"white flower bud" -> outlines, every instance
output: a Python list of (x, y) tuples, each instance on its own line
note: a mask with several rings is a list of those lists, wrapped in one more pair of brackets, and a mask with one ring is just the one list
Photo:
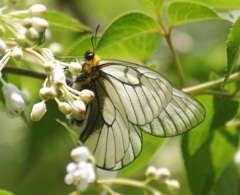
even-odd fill
[(46, 6), (45, 6), (41, 4), (36, 4), (32, 5), (29, 9), (29, 13), (33, 16), (42, 16), (46, 13), (47, 9)]
[(58, 104), (58, 108), (63, 114), (67, 115), (71, 113), (72, 111), (72, 109), (69, 103), (65, 102), (59, 102)]
[(48, 28), (49, 24), (46, 20), (38, 17), (33, 17), (32, 20), (32, 27), (34, 27), (37, 31), (42, 32), (43, 32)]
[(67, 185), (69, 185), (73, 183), (74, 181), (74, 177), (72, 173), (68, 173), (65, 177), (64, 180)]
[(66, 80), (66, 77), (62, 68), (58, 67), (56, 68), (55, 69), (53, 75), (53, 79), (54, 85), (59, 86), (59, 87), (62, 86), (63, 82), (64, 84)]
[(157, 177), (159, 181), (164, 182), (169, 179), (171, 174), (169, 170), (166, 168), (165, 167), (157, 169)]
[(77, 100), (73, 102), (72, 107), (72, 113), (74, 118), (78, 120), (83, 120), (86, 110), (86, 107), (83, 101), (79, 100)]
[(7, 47), (6, 43), (1, 39), (0, 40), (0, 56), (5, 54)]
[(173, 192), (180, 189), (180, 185), (178, 181), (179, 180), (172, 179), (171, 180), (167, 180), (166, 183), (169, 191), (172, 192)]
[(41, 99), (45, 100), (54, 99), (57, 95), (57, 93), (54, 87), (50, 86), (52, 87), (44, 87), (40, 89), (39, 94), (41, 98)]
[(29, 27), (31, 28), (27, 29), (26, 33), (25, 33), (27, 38), (32, 41), (36, 41), (39, 40), (40, 36), (39, 32), (34, 28), (33, 27)]
[(46, 109), (45, 101), (40, 102), (35, 104), (34, 105), (31, 112), (30, 116), (33, 121), (38, 121), (43, 117), (47, 110)]
[(67, 172), (70, 173), (76, 170), (77, 168), (77, 164), (73, 162), (72, 162), (68, 164), (66, 168)]
[(16, 41), (20, 47), (29, 47), (30, 44), (28, 39), (27, 39), (25, 35), (21, 34), (19, 34), (18, 36), (17, 34)]
[(15, 60), (19, 61), (23, 59), (23, 53), (22, 49), (18, 48), (20, 47), (15, 47), (12, 52), (11, 55)]
[(44, 63), (44, 69), (47, 74), (50, 74), (54, 71), (55, 65), (53, 61), (48, 61)]
[(72, 150), (71, 152), (71, 156), (75, 162), (83, 161), (87, 161), (90, 157), (91, 156), (89, 151), (87, 147), (83, 146), (79, 146), (81, 147), (78, 147)]
[(87, 103), (91, 101), (91, 99), (92, 101), (94, 97), (94, 93), (92, 91), (85, 89), (81, 91), (79, 95), (82, 101), (86, 102)]
[(157, 174), (157, 170), (156, 167), (152, 166), (149, 166), (146, 171), (145, 174), (147, 177), (154, 177), (155, 178)]
[(69, 67), (68, 65), (69, 71), (73, 74), (79, 74), (80, 73), (82, 69), (82, 65), (80, 63), (76, 62), (73, 62), (69, 63)]
[(17, 115), (21, 113), (26, 108), (26, 104), (23, 97), (22, 98), (22, 93), (17, 87), (10, 83), (4, 83), (3, 87), (2, 88), (4, 97), (7, 110), (12, 114)]

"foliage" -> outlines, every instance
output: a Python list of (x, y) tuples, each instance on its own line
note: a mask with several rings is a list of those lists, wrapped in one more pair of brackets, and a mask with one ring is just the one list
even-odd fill
[[(49, 28), (52, 34), (52, 40), (47, 40), (41, 45), (31, 44), (38, 49), (44, 47), (53, 48), (53, 40), (63, 45), (62, 49), (57, 55), (81, 56), (87, 49), (96, 49), (96, 53), (103, 58), (110, 58), (130, 61), (145, 65), (156, 70), (167, 76), (175, 86), (180, 86), (185, 91), (194, 95), (204, 106), (207, 112), (205, 121), (189, 133), (179, 137), (168, 139), (161, 139), (144, 134), (144, 146), (141, 155), (130, 165), (117, 173), (118, 177), (142, 179), (145, 174), (144, 170), (148, 165), (165, 166), (171, 170), (173, 177), (178, 179), (181, 186), (179, 194), (213, 194), (224, 195), (231, 194), (235, 195), (239, 194), (237, 166), (233, 163), (234, 157), (239, 147), (239, 81), (240, 77), (238, 65), (240, 21), (239, 14), (236, 10), (240, 8), (239, 1), (218, 0), (204, 1), (181, 1), (177, 0), (168, 2), (161, 0), (140, 0), (135, 4), (139, 6), (139, 11), (126, 4), (129, 11), (118, 15), (105, 26), (100, 25), (100, 29), (97, 38), (97, 45), (91, 45), (91, 38), (95, 30), (95, 24), (86, 19), (84, 24), (60, 12), (50, 11), (43, 17), (50, 23)], [(28, 89), (33, 98), (20, 118), (7, 118), (5, 113), (1, 113), (0, 119), (2, 126), (0, 133), (0, 188), (7, 189), (17, 194), (64, 194), (69, 193), (75, 189), (65, 185), (63, 181), (66, 165), (69, 160), (69, 152), (76, 143), (76, 134), (70, 129), (64, 131), (62, 126), (55, 122), (56, 117), (64, 120), (53, 101), (48, 102), (48, 111), (40, 122), (36, 123), (29, 120), (29, 115), (32, 104), (38, 101), (38, 91), (41, 87), (41, 81), (23, 76), (17, 71), (14, 76), (7, 68), (3, 72), (3, 77), (7, 82), (16, 84), (20, 89)], [(43, 67), (35, 67), (33, 62), (30, 58), (23, 62), (9, 61), (9, 65), (13, 67), (20, 67), (35, 71), (43, 72)], [(107, 9), (110, 13), (110, 7), (101, 7), (104, 3), (94, 1), (95, 6), (92, 10), (85, 7), (79, 20), (90, 17), (92, 13), (103, 12), (99, 7)], [(124, 194), (137, 193), (139, 189), (131, 188), (116, 184), (113, 189)], [(155, 188), (166, 193), (170, 193), (166, 187), (152, 182)], [(92, 187), (83, 194), (97, 193), (100, 189)], [(12, 32), (8, 31), (0, 38), (7, 39), (12, 36)], [(88, 6), (80, 3), (75, 8)], [(0, 97), (3, 106), (3, 95), (1, 91)], [(69, 8), (75, 3), (69, 0)], [(2, 190), (0, 194), (11, 194)], [(65, 9), (59, 5), (59, 9)]]

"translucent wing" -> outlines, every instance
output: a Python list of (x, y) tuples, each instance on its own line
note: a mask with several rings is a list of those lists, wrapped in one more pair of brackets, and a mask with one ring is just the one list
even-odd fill
[(160, 114), (157, 118), (156, 118), (150, 123), (144, 126), (141, 126), (140, 129), (146, 132), (155, 136), (164, 137), (169, 137), (178, 135), (186, 132), (190, 130), (199, 124), (204, 120), (205, 116), (205, 110), (203, 106), (195, 99), (189, 95), (177, 89), (173, 88), (173, 94), (172, 99), (164, 110)]
[(97, 75), (92, 85), (93, 90), (95, 94), (95, 99), (90, 103), (84, 123), (83, 121), (81, 139), (89, 148), (93, 153), (96, 159), (97, 166), (104, 169), (109, 169), (113, 170), (120, 169), (130, 163), (140, 154), (142, 146), (142, 139), (141, 130), (153, 135), (163, 137), (178, 135), (189, 130), (198, 124), (204, 119), (205, 113), (204, 109), (201, 104), (190, 96), (172, 87), (168, 80), (161, 75), (147, 68), (137, 65), (129, 63), (117, 61), (101, 61), (100, 67), (98, 65)]

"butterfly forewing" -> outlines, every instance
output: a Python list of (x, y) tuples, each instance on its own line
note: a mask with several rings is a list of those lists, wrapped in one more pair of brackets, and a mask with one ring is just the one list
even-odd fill
[(98, 76), (91, 80), (91, 89), (95, 93), (95, 97), (88, 107), (87, 114), (82, 126), (83, 130), (80, 138), (93, 153), (96, 159), (97, 166), (104, 169), (115, 170), (120, 169), (130, 163), (140, 154), (142, 147), (142, 131), (146, 132), (153, 135), (161, 137), (169, 137), (184, 133), (202, 122), (205, 116), (205, 111), (201, 104), (195, 99), (179, 90), (173, 88), (168, 80), (160, 74), (145, 67), (130, 63), (119, 61), (100, 61), (96, 68)]

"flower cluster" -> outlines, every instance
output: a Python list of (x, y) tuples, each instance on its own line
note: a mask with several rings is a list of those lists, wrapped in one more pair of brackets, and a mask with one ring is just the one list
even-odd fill
[(169, 190), (171, 191), (178, 190), (180, 187), (180, 185), (178, 181), (174, 179), (170, 179), (171, 174), (169, 170), (168, 169), (164, 167), (160, 168), (157, 169), (157, 168), (153, 166), (149, 166), (147, 169), (145, 174), (148, 179), (147, 181), (149, 182), (155, 180), (153, 181), (158, 181), (158, 182), (166, 184)]
[(77, 188), (79, 191), (83, 191), (87, 189), (89, 183), (92, 183), (96, 181), (96, 177), (95, 170), (93, 165), (95, 162), (93, 156), (92, 156), (87, 148), (83, 146), (82, 146), (72, 150), (71, 154), (72, 160), (73, 158), (74, 162), (70, 162), (67, 166), (66, 171), (67, 169), (67, 174), (65, 177), (65, 183), (69, 185), (74, 184)]
[[(38, 49), (33, 46), (40, 44), (44, 35), (44, 33), (47, 29), (49, 25), (47, 21), (40, 17), (48, 10), (45, 6), (40, 4), (35, 4), (26, 10), (15, 10), (11, 9), (16, 5), (11, 0), (7, 0), (5, 6), (0, 9), (0, 58), (0, 73), (12, 57), (16, 61), (26, 60), (25, 57), (29, 59), (29, 53), (32, 58), (31, 61), (35, 61), (35, 65), (41, 65), (46, 74), (46, 78), (39, 92), (39, 95), (42, 101), (34, 105), (30, 116), (33, 121), (37, 121), (41, 119), (47, 111), (45, 103), (50, 99), (53, 99), (57, 102), (59, 110), (69, 118), (74, 118), (81, 121), (84, 117), (86, 109), (86, 104), (94, 98), (94, 93), (86, 89), (80, 92), (68, 86), (65, 75), (66, 69), (73, 76), (80, 74), (82, 67), (80, 63), (76, 62), (65, 63), (54, 58), (54, 55), (50, 49), (43, 48)], [(11, 84), (7, 84), (2, 77), (0, 81), (3, 85), (3, 91), (7, 109), (10, 113), (19, 114), (25, 109), (27, 101), (25, 97), (24, 93)], [(10, 31), (13, 36), (11, 39), (4, 36), (6, 31)]]

